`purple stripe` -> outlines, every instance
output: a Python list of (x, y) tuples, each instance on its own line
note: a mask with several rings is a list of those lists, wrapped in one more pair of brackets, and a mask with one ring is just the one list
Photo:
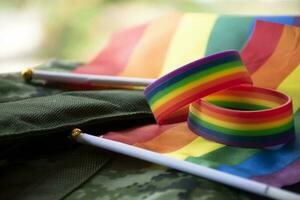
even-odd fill
[(250, 179), (269, 184), (276, 187), (281, 187), (287, 185), (295, 184), (295, 183), (299, 182), (300, 178), (300, 159), (297, 159), (297, 160), (293, 162), (287, 166), (283, 169), (279, 171), (268, 175), (262, 176), (255, 176)]
[(162, 77), (150, 85), (146, 88), (148, 91), (151, 90), (159, 85), (164, 82), (167, 81), (175, 76), (176, 76), (184, 72), (199, 66), (200, 65), (205, 64), (214, 60), (231, 55), (236, 54), (238, 57), (239, 55), (238, 51), (230, 50), (229, 51), (225, 51), (217, 54), (211, 55), (201, 59), (195, 61), (181, 67), (173, 71)]
[(299, 26), (300, 28), (300, 16), (296, 16), (294, 19), (293, 25), (295, 26)]

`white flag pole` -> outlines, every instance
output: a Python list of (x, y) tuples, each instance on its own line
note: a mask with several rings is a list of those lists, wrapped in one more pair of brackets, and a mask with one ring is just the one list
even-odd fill
[(217, 170), (174, 158), (154, 152), (143, 149), (133, 146), (103, 138), (84, 133), (82, 133), (80, 129), (75, 129), (72, 131), (72, 135), (75, 140), (81, 143), (92, 145), (98, 147), (118, 153), (119, 153), (147, 161), (175, 169), (212, 180), (218, 182), (237, 188), (260, 195), (279, 200), (300, 200), (300, 195), (295, 193), (258, 182), (222, 172)]
[(37, 80), (45, 80), (51, 82), (67, 83), (80, 84), (90, 84), (98, 86), (96, 85), (102, 86), (100, 85), (111, 86), (146, 86), (153, 82), (155, 79), (142, 78), (124, 77), (113, 76), (103, 75), (97, 75), (79, 74), (63, 72), (57, 72), (37, 70), (34, 70), (30, 68), (27, 68), (22, 71), (22, 75), (25, 80), (28, 81), (36, 79)]

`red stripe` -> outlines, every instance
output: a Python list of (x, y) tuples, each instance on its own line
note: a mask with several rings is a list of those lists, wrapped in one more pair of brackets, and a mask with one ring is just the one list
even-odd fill
[(241, 57), (244, 63), (247, 67), (250, 74), (252, 74), (261, 66), (265, 63), (275, 50), (278, 43), (282, 34), (284, 26), (279, 24), (268, 22), (266, 22), (258, 20), (255, 25), (255, 28), (253, 33), (250, 39), (246, 45), (241, 51)]
[(80, 67), (73, 71), (74, 73), (87, 74), (117, 75), (119, 73), (126, 67), (130, 57), (136, 46), (142, 37), (144, 32), (149, 25), (148, 23), (113, 34), (107, 46), (89, 63)]
[(187, 120), (188, 116), (189, 109), (189, 105), (187, 105), (183, 107), (173, 113), (170, 114), (166, 120), (164, 120), (164, 124), (170, 124), (174, 123), (183, 122)]
[(141, 127), (129, 129), (123, 131), (113, 132), (108, 132), (108, 133), (104, 135), (104, 138), (124, 143), (132, 145), (138, 143), (143, 143), (148, 141), (158, 136), (165, 131), (169, 129), (174, 127), (176, 125), (168, 125), (160, 126), (155, 124), (153, 125), (146, 125)]

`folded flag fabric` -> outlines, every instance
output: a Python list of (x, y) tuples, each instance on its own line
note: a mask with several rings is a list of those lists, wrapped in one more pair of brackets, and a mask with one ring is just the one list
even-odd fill
[[(254, 25), (257, 20), (261, 20), (285, 24), (289, 25), (300, 26), (300, 16), (268, 16), (237, 16), (197, 13), (171, 13), (153, 20), (145, 24), (124, 30), (114, 34), (111, 38), (106, 47), (89, 63), (81, 66), (74, 71), (75, 73), (98, 74), (114, 75), (138, 77), (153, 78), (159, 77), (177, 68), (207, 55), (230, 49), (238, 50), (242, 50), (253, 31)], [(271, 35), (266, 35), (264, 39), (261, 34), (256, 31), (255, 35), (258, 35), (259, 40), (255, 37), (258, 43), (265, 40), (261, 45), (260, 52), (263, 51), (265, 56), (258, 58), (262, 59), (272, 53), (283, 32), (283, 28), (279, 28), (273, 30)], [(266, 42), (273, 38), (272, 45)], [(248, 53), (249, 59), (252, 59), (250, 51)], [(256, 61), (252, 60), (252, 65)], [(246, 56), (242, 54), (243, 59)], [(262, 33), (265, 31), (260, 29)], [(269, 49), (262, 49), (267, 47)]]
[[(90, 63), (76, 69), (74, 73), (86, 73), (146, 77), (156, 78), (187, 63), (207, 55), (221, 51), (231, 49), (240, 50), (241, 56), (249, 71), (254, 85), (277, 90), (291, 96), (293, 100), (295, 124), (297, 140), (277, 149), (255, 149), (227, 146), (207, 140), (195, 134), (188, 129), (186, 122), (175, 123), (161, 126), (153, 124), (119, 132), (109, 132), (103, 137), (122, 142), (184, 160), (213, 168), (243, 177), (267, 183), (276, 186), (288, 185), (298, 182), (300, 178), (298, 171), (300, 166), (299, 111), (300, 99), (299, 94), (300, 86), (297, 85), (297, 77), (299, 77), (300, 53), (300, 28), (291, 25), (299, 25), (299, 17), (243, 17), (219, 16), (212, 14), (176, 14), (166, 16), (144, 25), (127, 30), (115, 35), (105, 49)], [(260, 21), (255, 19), (263, 19), (271, 22)]]

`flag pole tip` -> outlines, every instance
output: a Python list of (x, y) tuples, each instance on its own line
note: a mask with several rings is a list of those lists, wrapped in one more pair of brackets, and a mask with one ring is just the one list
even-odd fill
[(74, 128), (76, 129), (73, 129), (71, 134), (73, 138), (74, 137), (77, 137), (83, 132), (78, 128)]
[(21, 73), (21, 74), (25, 81), (30, 81), (32, 78), (33, 72), (32, 68), (28, 67), (28, 68), (23, 69)]

